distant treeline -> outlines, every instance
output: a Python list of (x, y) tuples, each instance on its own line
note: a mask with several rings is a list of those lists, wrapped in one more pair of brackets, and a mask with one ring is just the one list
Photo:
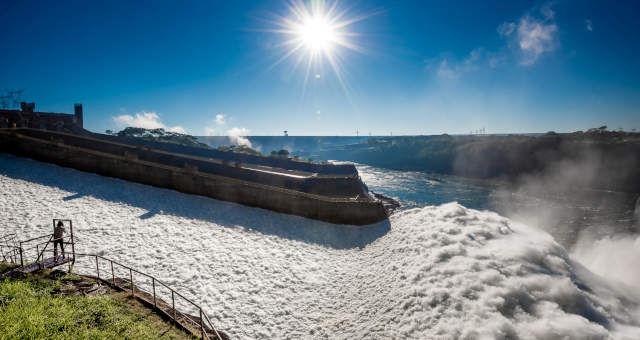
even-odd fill
[(135, 127), (128, 127), (118, 132), (114, 132), (110, 130), (106, 130), (105, 133), (109, 135), (128, 138), (137, 138), (152, 142), (159, 142), (175, 144), (186, 146), (210, 149), (211, 148), (207, 145), (198, 141), (196, 137), (189, 135), (175, 132), (167, 131), (162, 128), (150, 129)]
[(497, 136), (487, 135), (455, 136), (445, 135), (372, 138), (365, 143), (350, 145), (322, 152), (322, 158), (352, 161), (391, 169), (409, 171), (422, 171), (486, 179), (500, 179), (515, 181), (526, 175), (533, 176), (560, 176), (564, 182), (585, 187), (623, 191), (640, 192), (640, 133), (607, 131), (605, 127), (584, 132), (580, 131), (572, 133), (561, 134), (550, 132), (540, 136), (529, 136), (517, 135)]

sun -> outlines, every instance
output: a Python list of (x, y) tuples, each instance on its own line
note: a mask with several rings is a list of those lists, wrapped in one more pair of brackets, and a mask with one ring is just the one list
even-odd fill
[(353, 17), (345, 10), (340, 9), (337, 1), (332, 2), (320, 0), (312, 0), (305, 2), (301, 0), (290, 0), (288, 4), (289, 15), (277, 19), (274, 23), (278, 28), (268, 30), (282, 35), (285, 39), (278, 46), (284, 48), (284, 54), (273, 66), (277, 65), (290, 58), (296, 59), (294, 68), (302, 64), (306, 69), (304, 81), (305, 87), (312, 74), (314, 79), (319, 79), (325, 64), (329, 64), (341, 85), (346, 90), (343, 75), (343, 52), (349, 50), (364, 52), (355, 40), (359, 35), (349, 30), (351, 25), (366, 18), (368, 16)]
[(312, 51), (323, 51), (328, 53), (337, 39), (339, 35), (326, 17), (317, 16), (319, 17), (312, 17), (306, 18), (304, 22), (297, 28), (297, 35), (306, 48)]

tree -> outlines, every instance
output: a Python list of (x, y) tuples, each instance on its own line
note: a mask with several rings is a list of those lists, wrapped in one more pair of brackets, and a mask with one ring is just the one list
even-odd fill
[(277, 152), (278, 156), (283, 157), (288, 157), (290, 153), (289, 152), (288, 150), (282, 149)]

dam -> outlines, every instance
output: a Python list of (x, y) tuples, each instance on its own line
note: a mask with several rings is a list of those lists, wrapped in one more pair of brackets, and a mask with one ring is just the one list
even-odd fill
[[(29, 112), (25, 114), (3, 111), (7, 117), (0, 131), (0, 151), (16, 155), (102, 175), (208, 197), (305, 217), (337, 224), (368, 225), (387, 219), (391, 210), (395, 207), (394, 202), (379, 195), (369, 192), (353, 165), (304, 162), (290, 159), (245, 154), (130, 138), (92, 133), (82, 128), (82, 109), (76, 105), (76, 115), (55, 114), (65, 120), (59, 124), (47, 119), (47, 114)], [(21, 115), (20, 125), (9, 119)], [(30, 117), (35, 115), (39, 118), (30, 122), (24, 116)], [(57, 131), (39, 127), (58, 126)], [(34, 121), (40, 126), (33, 127)]]

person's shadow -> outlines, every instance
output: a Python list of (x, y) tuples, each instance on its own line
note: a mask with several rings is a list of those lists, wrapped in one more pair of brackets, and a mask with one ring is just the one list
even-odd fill
[(120, 202), (148, 210), (138, 218), (147, 219), (159, 213), (167, 214), (212, 222), (223, 227), (242, 227), (262, 233), (338, 249), (363, 247), (384, 235), (390, 230), (389, 220), (366, 226), (352, 226), (338, 225), (305, 218), (208, 198), (203, 196), (184, 194), (173, 190), (160, 188), (61, 167), (52, 164), (44, 163), (0, 153), (0, 175), (58, 188), (75, 193), (62, 199), (66, 201), (86, 196), (113, 202)]

